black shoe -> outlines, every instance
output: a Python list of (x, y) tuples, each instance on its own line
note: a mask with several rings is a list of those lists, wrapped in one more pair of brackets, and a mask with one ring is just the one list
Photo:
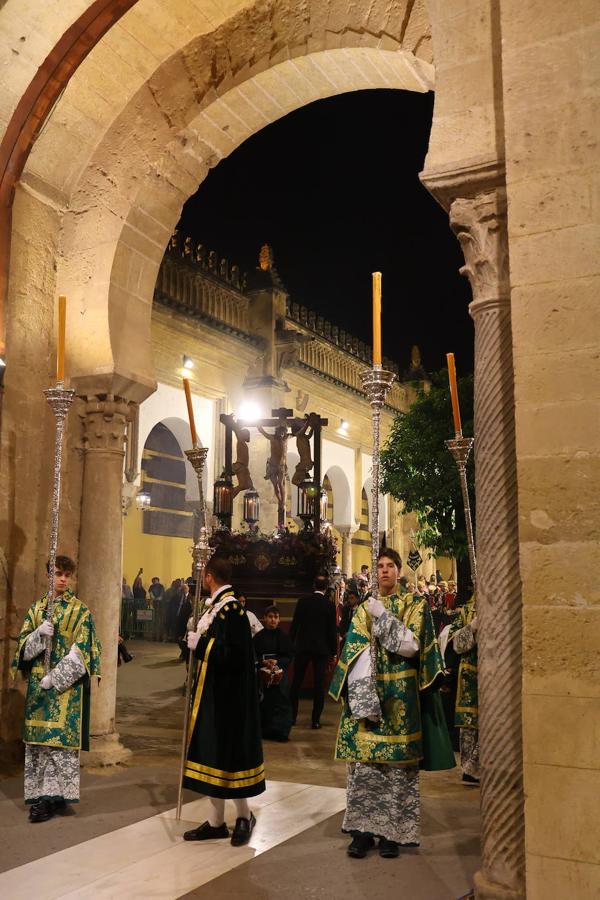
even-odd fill
[(231, 846), (241, 846), (247, 844), (250, 839), (253, 829), (256, 824), (256, 820), (254, 815), (250, 812), (250, 819), (246, 819), (241, 817), (237, 818), (231, 839)]
[(127, 653), (122, 655), (123, 661), (124, 663), (128, 663), (134, 659), (134, 657), (131, 653)]
[(402, 842), (401, 841), (400, 846), (404, 848), (419, 848), (421, 843), (417, 842)]
[(313, 722), (311, 726), (312, 729), (315, 730), (321, 729), (321, 727), (322, 727), (320, 722)]
[(29, 816), (29, 820), (33, 823), (35, 823), (47, 821), (53, 817), (54, 813), (54, 804), (48, 800), (42, 799), (37, 801), (30, 807)]
[(190, 830), (185, 832), (183, 836), (184, 840), (189, 841), (198, 841), (225, 838), (229, 837), (229, 829), (225, 823), (217, 827), (212, 826), (206, 821), (195, 829)]
[(373, 848), (375, 843), (372, 834), (358, 833), (355, 834), (351, 843), (347, 849), (347, 855), (353, 858), (364, 858), (369, 850)]
[(397, 842), (380, 837), (379, 842), (379, 855), (383, 858), (396, 858), (399, 854), (399, 847)]
[(479, 779), (466, 773), (463, 773), (462, 778), (463, 783), (472, 784), (480, 784)]

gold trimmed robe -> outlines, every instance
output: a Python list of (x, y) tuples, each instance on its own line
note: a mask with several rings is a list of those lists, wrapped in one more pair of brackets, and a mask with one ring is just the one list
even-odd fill
[(87, 673), (74, 684), (61, 692), (52, 687), (47, 690), (40, 688), (40, 682), (44, 675), (44, 653), (27, 662), (23, 658), (24, 647), (28, 638), (43, 622), (46, 616), (47, 595), (36, 601), (29, 609), (19, 636), (17, 648), (11, 667), (13, 678), (20, 669), (28, 678), (23, 739), (25, 743), (72, 750), (89, 749), (89, 684), (91, 675), (100, 677), (100, 662), (101, 646), (96, 634), (93, 618), (88, 607), (68, 589), (63, 594), (55, 598), (52, 620), (55, 628), (50, 659), (50, 670), (54, 669), (69, 652), (76, 645)]
[(448, 634), (448, 641), (454, 641), (460, 631), (467, 629), (463, 634), (463, 643), (470, 648), (462, 652), (453, 644), (455, 651), (460, 654), (457, 692), (455, 708), (455, 725), (460, 728), (478, 728), (478, 719), (477, 644), (473, 633), (470, 627), (476, 613), (474, 596), (461, 608), (459, 615), (455, 617)]
[[(344, 701), (336, 745), (335, 758), (356, 762), (416, 764), (424, 757), (420, 693), (431, 687), (443, 673), (443, 663), (437, 642), (430, 608), (427, 601), (412, 596), (395, 594), (379, 598), (387, 610), (407, 626), (419, 640), (420, 649), (417, 657), (408, 658), (390, 652), (376, 642), (376, 686), (383, 717), (376, 724), (352, 717), (347, 697)], [(354, 615), (339, 661), (332, 678), (329, 693), (335, 701), (341, 698), (350, 667), (363, 652), (370, 652), (372, 620), (363, 602)]]

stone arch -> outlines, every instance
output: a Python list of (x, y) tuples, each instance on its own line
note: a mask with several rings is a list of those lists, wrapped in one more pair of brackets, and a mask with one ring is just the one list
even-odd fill
[[(81, 391), (92, 393), (110, 392), (140, 400), (155, 387), (148, 354), (151, 299), (160, 259), (180, 209), (211, 168), (250, 135), (286, 113), (316, 99), (358, 89), (383, 87), (425, 91), (433, 86), (433, 71), (428, 50), (428, 23), (421, 2), (401, 4), (394, 11), (374, 10), (366, 2), (350, 12), (337, 12), (322, 0), (307, 2), (303, 11), (295, 4), (246, 4), (233, 15), (213, 11), (210, 18), (199, 19), (197, 8), (180, 0), (167, 28), (158, 33), (156, 17), (145, 0), (140, 0), (99, 42), (71, 78), (36, 143), (24, 169), (22, 181), (54, 205), (58, 270), (51, 278), (74, 301), (69, 306), (69, 330), (72, 335), (70, 369)], [(94, 330), (94, 350), (79, 356), (80, 338)], [(127, 55), (136, 39), (146, 49)], [(184, 6), (190, 6), (190, 16), (181, 18)]]
[[(379, 495), (379, 529), (380, 533), (387, 531), (389, 526), (388, 519), (388, 496), (381, 493)], [(368, 505), (368, 519), (369, 531), (371, 531), (372, 521), (372, 488), (373, 484), (371, 476), (365, 480), (363, 487), (363, 498), (366, 493)]]
[(327, 478), (331, 486), (332, 496), (333, 515), (332, 524), (336, 526), (348, 527), (351, 522), (351, 499), (352, 495), (350, 482), (344, 470), (338, 465), (332, 465), (327, 470), (323, 479)]

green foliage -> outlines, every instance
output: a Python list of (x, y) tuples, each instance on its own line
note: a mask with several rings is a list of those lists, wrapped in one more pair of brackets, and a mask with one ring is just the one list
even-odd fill
[[(460, 560), (468, 555), (462, 495), (456, 465), (444, 442), (454, 436), (454, 431), (447, 371), (443, 370), (431, 376), (431, 389), (427, 391), (420, 388), (416, 399), (407, 413), (398, 414), (381, 456), (382, 490), (404, 504), (405, 511), (416, 513), (418, 529), (415, 539), (417, 545), (429, 547), (439, 556), (453, 556)], [(463, 432), (467, 436), (473, 436), (473, 377), (459, 378), (458, 386)], [(471, 455), (467, 469), (471, 509), (474, 517), (475, 507), (474, 463)]]

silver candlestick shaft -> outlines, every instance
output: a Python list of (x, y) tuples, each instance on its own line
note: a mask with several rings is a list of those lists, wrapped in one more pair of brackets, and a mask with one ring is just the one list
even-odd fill
[[(200, 510), (200, 526), (198, 539), (193, 548), (193, 573), (195, 580), (195, 590), (192, 615), (194, 632), (204, 609), (204, 603), (201, 596), (203, 575), (206, 565), (214, 552), (209, 543), (209, 533), (206, 527), (206, 513), (202, 479), (208, 448), (194, 448), (185, 452), (196, 473), (199, 488)], [(189, 651), (185, 698), (183, 732), (181, 751), (179, 784), (176, 813), (176, 820), (180, 821), (181, 817), (183, 794), (183, 785), (189, 740), (189, 730), (192, 690), (194, 674), (194, 653)]]
[(463, 500), (469, 560), (473, 589), (476, 590), (477, 578), (477, 572), (475, 546), (466, 470), (467, 463), (474, 444), (474, 438), (465, 438), (459, 431), (454, 439), (445, 442), (457, 465)]
[(379, 365), (375, 364), (372, 369), (361, 371), (362, 385), (372, 409), (372, 552), (371, 575), (371, 592), (374, 597), (378, 597), (377, 560), (379, 549), (379, 509), (380, 465), (380, 434), (381, 410), (384, 404), (388, 393), (396, 377), (394, 373), (384, 369)]
[[(63, 381), (58, 381), (55, 386), (43, 391), (55, 417), (55, 432), (53, 482), (51, 505), (51, 518), (50, 541), (48, 560), (48, 581), (46, 615), (47, 621), (52, 621), (55, 596), (55, 565), (58, 537), (61, 487), (62, 454), (64, 431), (67, 414), (76, 394), (73, 389), (65, 389)], [(45, 674), (49, 674), (52, 645), (52, 637), (48, 636), (45, 639), (44, 665)]]

